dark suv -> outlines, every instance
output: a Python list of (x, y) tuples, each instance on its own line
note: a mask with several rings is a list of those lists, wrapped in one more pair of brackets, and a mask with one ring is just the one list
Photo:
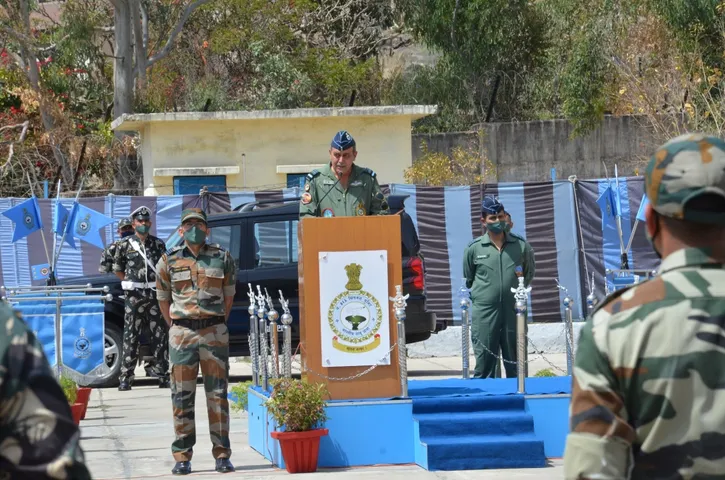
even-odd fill
[[(275, 301), (275, 308), (281, 313), (278, 297), (280, 289), (289, 301), (289, 307), (294, 320), (292, 325), (294, 349), (299, 341), (299, 314), (297, 248), (297, 227), (299, 220), (299, 199), (291, 199), (274, 202), (256, 202), (243, 205), (232, 212), (210, 215), (208, 221), (210, 229), (209, 242), (219, 244), (233, 255), (237, 268), (237, 288), (232, 311), (228, 323), (230, 334), (230, 356), (247, 356), (249, 352), (247, 338), (249, 329), (248, 300), (248, 283), (266, 288)], [(406, 343), (414, 343), (426, 340), (435, 332), (445, 329), (445, 323), (437, 323), (435, 314), (426, 310), (425, 277), (425, 266), (415, 228), (411, 218), (403, 210), (406, 196), (391, 195), (388, 200), (392, 214), (400, 211), (403, 267), (403, 288), (405, 294), (409, 294), (406, 313)], [(120, 280), (114, 275), (100, 275), (91, 277), (61, 279), (57, 284), (91, 284), (95, 286), (109, 285), (115, 300), (106, 303), (105, 329), (106, 333), (106, 358), (111, 372), (94, 382), (93, 386), (112, 386), (117, 384), (120, 367), (124, 309)], [(140, 358), (151, 355), (146, 338), (142, 338)], [(181, 240), (176, 232), (166, 242), (169, 249), (179, 244)]]

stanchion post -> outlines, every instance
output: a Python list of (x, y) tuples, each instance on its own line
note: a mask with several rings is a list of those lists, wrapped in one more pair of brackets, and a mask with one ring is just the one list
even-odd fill
[(470, 290), (466, 286), (466, 280), (464, 279), (459, 291), (462, 325), (461, 331), (462, 353), (462, 379), (470, 379), (470, 351), (469, 347), (470, 341), (470, 307), (471, 303), (470, 296)]
[(518, 288), (510, 288), (514, 295), (515, 301), (516, 323), (517, 349), (517, 391), (520, 395), (525, 393), (525, 379), (527, 375), (527, 352), (527, 311), (528, 295), (531, 291), (531, 287), (525, 287), (524, 283), (523, 268), (518, 265), (515, 270), (518, 281)]
[(402, 295), (402, 285), (395, 285), (396, 296), (388, 298), (393, 302), (394, 310), (394, 315), (397, 321), (398, 349), (401, 387), (401, 397), (408, 398), (407, 360), (407, 350), (405, 338), (405, 324), (407, 300), (410, 294)]
[(292, 350), (292, 329), (291, 324), (293, 320), (288, 305), (290, 300), (285, 300), (281, 290), (279, 290), (280, 299), (280, 303), (282, 307), (283, 313), (281, 317), (281, 321), (283, 325), (283, 351), (282, 360), (283, 376), (286, 378), (291, 378)]
[(587, 316), (590, 317), (593, 312), (593, 310), (597, 303), (598, 303), (597, 298), (594, 292), (595, 285), (594, 284), (594, 272), (592, 275), (590, 286), (589, 285), (590, 290), (589, 294), (586, 298), (587, 308)]
[(62, 343), (61, 336), (62, 332), (61, 325), (61, 303), (60, 292), (56, 298), (55, 330), (55, 346), (57, 366), (57, 378), (59, 381), (63, 373), (62, 350)]
[(266, 302), (268, 307), (267, 318), (269, 321), (269, 332), (270, 354), (272, 365), (270, 376), (273, 378), (280, 378), (279, 357), (279, 347), (277, 325), (277, 321), (279, 318), (279, 314), (274, 308), (273, 300), (265, 287)]
[(257, 298), (258, 331), (260, 347), (260, 359), (259, 363), (261, 380), (261, 385), (265, 392), (268, 390), (269, 386), (268, 369), (267, 371), (268, 363), (267, 332), (265, 315), (266, 313), (264, 296), (262, 295), (260, 286), (257, 284), (257, 289), (258, 293)]
[(567, 368), (567, 373), (570, 377), (573, 373), (573, 352), (574, 348), (573, 343), (573, 322), (572, 313), (573, 299), (567, 295), (563, 301), (565, 309), (565, 318), (566, 340)]
[(247, 292), (250, 304), (248, 308), (249, 320), (249, 331), (248, 340), (251, 359), (253, 383), (256, 387), (260, 385), (259, 378), (259, 356), (258, 349), (259, 345), (258, 338), (258, 321), (256, 313), (256, 302), (254, 292), (251, 283), (248, 283), (248, 292)]

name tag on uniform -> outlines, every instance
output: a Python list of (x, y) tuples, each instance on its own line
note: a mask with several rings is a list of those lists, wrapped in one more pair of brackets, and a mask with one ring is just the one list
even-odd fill
[(216, 278), (224, 278), (224, 274), (223, 269), (219, 268), (206, 268), (204, 273), (207, 277)]
[(334, 185), (335, 183), (335, 182), (329, 179), (325, 179), (323, 182), (323, 185)]
[(191, 270), (187, 269), (183, 270), (177, 271), (172, 272), (171, 277), (171, 281), (175, 282), (176, 281), (192, 280), (191, 279)]
[(354, 181), (351, 183), (350, 184), (351, 187), (361, 186), (363, 185), (362, 181), (357, 180), (359, 181)]
[(490, 255), (489, 254), (485, 254), (483, 255), (477, 255), (477, 259), (485, 259), (489, 258)]

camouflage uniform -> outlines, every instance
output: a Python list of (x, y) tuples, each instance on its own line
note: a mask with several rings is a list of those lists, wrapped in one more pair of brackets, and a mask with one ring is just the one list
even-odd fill
[[(725, 247), (713, 241), (711, 247), (686, 247), (665, 256), (657, 277), (629, 288), (616, 291), (597, 307), (581, 332), (574, 368), (571, 407), (571, 432), (567, 439), (564, 461), (566, 478), (645, 479), (725, 478), (725, 352), (722, 332), (725, 327)], [(709, 213), (685, 208), (686, 202), (701, 194), (725, 195), (725, 141), (699, 135), (685, 135), (666, 143), (653, 156), (646, 171), (646, 192), (652, 208), (659, 216), (676, 218), (692, 224), (696, 222), (725, 225), (725, 212)]]
[[(234, 297), (236, 289), (236, 269), (233, 257), (218, 244), (203, 244), (196, 258), (186, 243), (164, 254), (158, 264), (157, 293), (159, 301), (170, 302), (170, 316), (173, 323), (170, 329), (171, 388), (176, 439), (172, 444), (172, 453), (177, 462), (187, 462), (191, 460), (196, 439), (194, 410), (195, 406), (196, 380), (201, 366), (206, 398), (211, 441), (213, 445), (212, 454), (216, 459), (229, 458), (231, 454), (229, 435), (228, 376), (229, 364), (229, 333), (226, 323), (225, 299)], [(193, 218), (206, 220), (206, 215), (199, 209), (187, 209), (182, 214), (182, 223)]]
[(164, 253), (166, 249), (165, 243), (149, 233), (143, 245), (137, 235), (132, 235), (121, 240), (116, 249), (112, 271), (125, 273), (125, 282), (133, 282), (133, 288), (125, 291), (125, 308), (123, 350), (123, 360), (120, 376), (120, 382), (132, 382), (134, 378), (134, 370), (138, 360), (138, 349), (139, 335), (145, 325), (151, 330), (154, 347), (155, 364), (153, 368), (154, 374), (161, 379), (162, 387), (168, 376), (168, 328), (159, 311), (155, 290), (156, 276), (153, 270), (133, 246), (132, 241), (145, 254), (151, 265), (155, 265)]
[(91, 479), (90, 474), (84, 462), (84, 455), (79, 443), (80, 439), (79, 427), (74, 423), (68, 401), (53, 375), (42, 346), (21, 318), (10, 309), (7, 304), (0, 301), (0, 478), (37, 479)]
[[(115, 254), (118, 245), (124, 238), (120, 238), (107, 246), (102, 252), (100, 261), (99, 272), (102, 273), (112, 273)], [(119, 221), (118, 228), (119, 231), (125, 227), (131, 226), (130, 219), (124, 218)]]

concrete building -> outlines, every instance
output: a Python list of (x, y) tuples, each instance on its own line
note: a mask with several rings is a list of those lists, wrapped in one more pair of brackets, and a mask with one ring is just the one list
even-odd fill
[(140, 134), (140, 152), (143, 163), (143, 179), (144, 195), (188, 194), (197, 193), (204, 184), (212, 191), (245, 189), (256, 190), (300, 185), (308, 171), (321, 168), (329, 161), (328, 151), (331, 140), (337, 131), (347, 129), (356, 140), (358, 152), (357, 163), (372, 169), (377, 173), (381, 183), (404, 182), (404, 170), (412, 164), (411, 124), (414, 120), (437, 113), (437, 106), (416, 105), (410, 106), (354, 107), (281, 110), (139, 114), (124, 114), (111, 124), (115, 131), (136, 132)]

